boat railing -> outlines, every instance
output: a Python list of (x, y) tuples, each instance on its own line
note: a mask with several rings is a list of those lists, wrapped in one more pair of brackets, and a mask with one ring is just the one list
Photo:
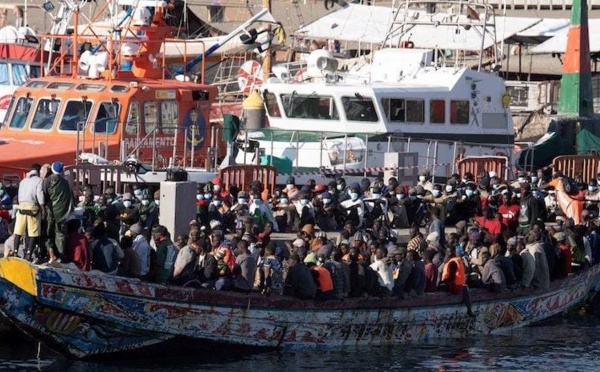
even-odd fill
[[(344, 133), (297, 131), (286, 131), (275, 129), (262, 129), (263, 136), (259, 138), (246, 136), (240, 146), (245, 149), (242, 160), (244, 164), (261, 164), (261, 156), (267, 153), (274, 154), (275, 142), (283, 141), (280, 136), (285, 134), (288, 147), (286, 154), (291, 162), (291, 172), (296, 175), (307, 171), (300, 165), (303, 159), (311, 159), (318, 169), (325, 170), (331, 165), (334, 172), (342, 174), (361, 174), (366, 177), (382, 172), (393, 171), (397, 174), (401, 170), (408, 180), (420, 170), (428, 170), (433, 177), (445, 178), (458, 171), (457, 162), (466, 157), (489, 156), (510, 160), (499, 173), (511, 177), (512, 156), (514, 148), (514, 144), (483, 144), (472, 142), (421, 138), (399, 133), (395, 134), (357, 133), (348, 134)], [(337, 164), (331, 164), (327, 161), (328, 151), (333, 151), (326, 146), (327, 141), (338, 141)], [(408, 157), (406, 161), (397, 159), (393, 164), (386, 164), (385, 157), (390, 153), (396, 153)], [(364, 148), (351, 148), (352, 138), (359, 138), (364, 143)], [(322, 145), (318, 147), (305, 147), (307, 136)], [(264, 147), (253, 148), (249, 142), (261, 138)], [(271, 156), (267, 158), (267, 165), (276, 166), (276, 158)], [(452, 149), (452, 157), (448, 156), (448, 149)], [(492, 170), (496, 170), (497, 166), (494, 162)], [(442, 147), (446, 148), (444, 152), (441, 151)]]
[(103, 191), (110, 187), (114, 188), (116, 192), (124, 191), (126, 184), (123, 179), (124, 171), (124, 167), (120, 165), (98, 165), (87, 163), (82, 163), (65, 167), (64, 176), (69, 182), (72, 189), (77, 189), (81, 190), (86, 187), (91, 188), (99, 192)]
[(277, 171), (275, 167), (271, 166), (265, 166), (235, 165), (222, 168), (219, 170), (219, 174), (224, 186), (228, 191), (232, 185), (237, 186), (239, 190), (248, 190), (253, 182), (257, 180), (261, 182), (271, 195), (273, 195), (277, 184), (276, 180), (277, 176)]
[[(193, 142), (201, 133), (199, 128), (193, 125), (191, 126), (165, 126), (157, 127), (142, 137), (138, 135), (136, 139), (136, 144), (129, 152), (124, 141), (121, 144), (120, 159), (122, 164), (132, 159), (143, 163), (149, 160), (150, 170), (153, 172), (159, 169), (179, 167), (186, 168), (204, 168), (208, 170), (218, 169), (219, 147), (219, 140), (221, 132), (221, 127), (217, 125), (210, 126), (211, 135), (210, 133), (211, 142), (206, 150), (206, 155), (201, 152)], [(159, 129), (163, 134), (172, 132), (172, 139), (170, 146), (158, 146), (157, 136)], [(141, 151), (143, 147), (147, 147), (150, 142), (151, 146), (151, 158), (144, 157)], [(171, 156), (167, 159), (162, 158), (168, 151)], [(192, 145), (188, 145), (187, 140), (192, 141)], [(166, 151), (159, 151), (163, 147)]]
[(597, 178), (597, 174), (600, 173), (600, 156), (597, 154), (591, 154), (589, 155), (565, 155), (559, 156), (553, 159), (552, 167), (554, 171), (560, 171), (562, 174), (571, 178), (581, 177), (583, 182), (586, 183)]
[[(446, 63), (445, 50), (439, 50), (440, 53), (433, 53), (436, 59), (440, 57), (444, 59), (442, 63), (446, 65), (467, 66), (481, 70), (486, 64), (498, 64), (500, 53), (496, 52), (492, 53), (493, 61), (484, 61), (485, 53), (485, 41), (487, 37), (496, 42), (496, 23), (494, 7), (484, 2), (453, 0), (394, 0), (392, 4), (393, 13), (388, 32), (380, 47), (391, 46), (413, 48), (415, 43), (410, 40), (414, 27), (421, 25), (432, 25), (436, 27), (458, 27), (463, 28), (467, 31), (473, 29), (482, 40), (477, 52), (477, 62), (470, 62), (466, 59), (474, 50), (465, 49), (461, 54), (459, 49), (455, 51), (455, 63)], [(452, 13), (441, 17), (441, 9), (452, 8)], [(414, 9), (422, 9), (425, 8), (425, 15), (417, 13)], [(462, 64), (458, 62), (459, 54), (465, 58)], [(466, 17), (459, 17), (462, 13)], [(433, 18), (438, 13), (439, 17)]]

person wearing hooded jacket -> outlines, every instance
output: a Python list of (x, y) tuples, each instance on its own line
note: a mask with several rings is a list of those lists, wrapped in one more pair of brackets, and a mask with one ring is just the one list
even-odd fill
[(60, 260), (64, 253), (66, 238), (65, 234), (66, 230), (66, 217), (71, 213), (74, 203), (74, 197), (68, 182), (63, 176), (64, 165), (61, 161), (57, 161), (51, 164), (52, 174), (45, 178), (42, 185), (44, 196), (46, 202), (45, 206), (47, 223), (46, 247), (50, 256), (51, 260)]
[(359, 193), (360, 191), (360, 187), (357, 183), (350, 186), (350, 199), (344, 201), (340, 203), (345, 212), (346, 220), (347, 221), (349, 220), (353, 222), (358, 229), (364, 227), (364, 214), (365, 208), (364, 203)]

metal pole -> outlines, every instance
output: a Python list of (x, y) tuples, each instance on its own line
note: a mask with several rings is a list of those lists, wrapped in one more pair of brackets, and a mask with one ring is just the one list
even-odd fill
[[(192, 133), (191, 140), (191, 154), (190, 167), (192, 168), (194, 167), (195, 153), (195, 136), (196, 126), (195, 124), (191, 126), (191, 135)], [(208, 168), (208, 163), (207, 166)]]
[(274, 144), (274, 137), (272, 129), (271, 131), (271, 148), (270, 159), (269, 163), (272, 167), (273, 166), (273, 162)]
[(176, 152), (177, 146), (178, 140), (177, 142), (178, 132), (178, 127), (179, 129), (178, 125), (175, 129), (175, 134), (173, 150), (173, 164), (175, 168), (176, 166)]
[(364, 173), (364, 177), (367, 177), (367, 173), (366, 169), (367, 167), (368, 149), (369, 139), (368, 135), (365, 135), (366, 149), (365, 147), (364, 165), (365, 169)]
[(156, 128), (154, 128), (152, 133), (153, 137), (152, 150), (152, 170), (154, 173), (155, 169), (156, 153)]
[(427, 170), (429, 167), (430, 153), (431, 143), (433, 142), (429, 141), (427, 145), (426, 158), (426, 166)]
[(345, 143), (343, 155), (343, 169), (345, 172), (346, 168), (346, 163), (348, 147), (348, 143), (347, 141), (348, 137), (346, 133), (345, 135)]
[(456, 141), (454, 143), (453, 155), (452, 166), (452, 174), (456, 173), (456, 167), (457, 151), (458, 145)]
[(406, 152), (410, 152), (411, 142), (411, 137), (408, 137), (407, 141), (407, 145)]
[(391, 141), (392, 135), (388, 135), (387, 151), (388, 153), (392, 151), (390, 151), (391, 149)]
[(434, 146), (434, 162), (432, 172), (432, 183), (435, 183), (435, 175), (438, 162), (437, 158), (438, 152), (438, 141), (435, 141)]
[(324, 146), (323, 141), (323, 132), (318, 132), (320, 133), (319, 138), (320, 136), (320, 142), (319, 140), (320, 145), (319, 154), (319, 168), (322, 169), (323, 165), (323, 150)]
[(299, 157), (299, 140), (300, 132), (297, 131), (296, 134), (296, 169), (295, 167), (296, 172), (298, 171)]
[(183, 156), (183, 166), (185, 169), (187, 162), (187, 145), (185, 144), (187, 137), (188, 129), (189, 128), (185, 127), (184, 131), (184, 135)]

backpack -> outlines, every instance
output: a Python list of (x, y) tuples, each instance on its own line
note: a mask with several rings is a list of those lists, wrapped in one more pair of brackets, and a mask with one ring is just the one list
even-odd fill
[(177, 258), (178, 250), (173, 243), (170, 243), (167, 248), (167, 253), (166, 258), (164, 264), (164, 269), (167, 270), (173, 270), (176, 259)]

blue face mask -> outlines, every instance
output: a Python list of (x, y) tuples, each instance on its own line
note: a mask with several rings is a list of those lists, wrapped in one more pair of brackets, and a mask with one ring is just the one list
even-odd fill
[(374, 194), (371, 196), (375, 199), (379, 199), (381, 198), (381, 194)]
[(358, 198), (358, 193), (352, 193), (350, 194), (351, 200), (356, 201)]
[(247, 200), (243, 198), (238, 198), (238, 204), (243, 205), (244, 205), (248, 202), (245, 201)]
[(588, 190), (591, 192), (595, 192), (597, 189), (597, 187), (595, 186), (588, 186)]
[(411, 201), (415, 201), (417, 198), (417, 196), (415, 195), (410, 195), (409, 198)]
[(470, 189), (466, 189), (465, 191), (465, 195), (468, 197), (469, 197), (473, 196), (474, 192), (474, 191)]
[(300, 203), (302, 206), (306, 206), (308, 203), (309, 202), (308, 199), (302, 199), (301, 198)]
[(433, 191), (432, 189), (432, 194), (434, 197), (438, 197), (440, 194), (440, 190), (434, 189)]
[(281, 198), (280, 200), (280, 204), (285, 205), (289, 204), (288, 203), (288, 199), (286, 198)]
[(212, 198), (212, 194), (208, 193), (205, 193), (204, 195), (204, 199), (209, 200)]

